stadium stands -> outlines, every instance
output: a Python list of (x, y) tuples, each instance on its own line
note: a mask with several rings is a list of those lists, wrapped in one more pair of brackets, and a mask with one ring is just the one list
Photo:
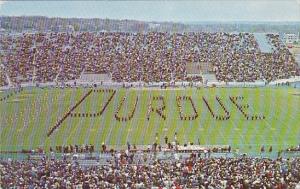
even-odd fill
[(296, 188), (300, 180), (300, 158), (293, 158), (289, 160), (282, 159), (252, 158), (245, 157), (237, 158), (198, 158), (196, 154), (191, 154), (191, 157), (181, 160), (154, 160), (150, 163), (146, 163), (149, 157), (145, 156), (141, 159), (136, 159), (134, 154), (124, 153), (117, 153), (105, 164), (99, 164), (96, 160), (93, 165), (83, 168), (80, 165), (80, 161), (58, 160), (51, 160), (47, 159), (26, 161), (0, 161), (1, 179), (1, 183), (4, 188), (16, 187), (35, 188), (41, 187), (46, 188), (136, 188), (140, 189), (145, 188), (243, 188)]
[[(236, 34), (222, 33), (161, 33), (157, 32), (141, 33), (96, 33), (82, 32), (80, 33), (44, 33), (5, 35), (1, 36), (0, 41), (2, 45), (1, 62), (6, 67), (6, 71), (13, 82), (28, 82), (34, 80), (38, 82), (65, 81), (79, 79), (82, 72), (97, 74), (104, 73), (111, 74), (113, 81), (122, 82), (133, 82), (137, 81), (152, 82), (193, 80), (193, 77), (187, 77), (186, 65), (189, 63), (202, 62), (213, 65), (218, 81), (250, 81), (261, 80), (272, 81), (278, 79), (288, 78), (297, 74), (297, 66), (294, 58), (285, 46), (281, 44), (278, 36), (269, 33), (267, 37), (274, 48), (271, 53), (262, 53), (253, 34), (243, 33)], [(5, 85), (2, 73), (0, 85)], [(195, 77), (195, 81), (201, 81), (201, 77)]]
[(0, 70), (0, 86), (4, 86), (7, 85), (6, 79), (4, 74), (3, 71)]

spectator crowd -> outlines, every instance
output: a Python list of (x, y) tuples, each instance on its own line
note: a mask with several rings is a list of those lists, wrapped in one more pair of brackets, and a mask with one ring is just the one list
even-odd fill
[(172, 188), (176, 189), (185, 188), (283, 188), (294, 188), (299, 187), (300, 177), (300, 158), (284, 159), (275, 159), (242, 157), (236, 158), (200, 158), (193, 154), (188, 158), (177, 160), (155, 160), (146, 164), (143, 160), (135, 160), (134, 154), (115, 154), (108, 162), (97, 166), (83, 167), (76, 161), (47, 159), (37, 160), (15, 161), (0, 161), (0, 171), (1, 175), (0, 186), (4, 188), (14, 187), (21, 188), (115, 188)]
[[(115, 82), (132, 82), (139, 81), (150, 82), (191, 81), (194, 77), (189, 77), (186, 70), (187, 64), (196, 63), (208, 63), (213, 65), (213, 69), (219, 81), (247, 81), (264, 80), (268, 82), (278, 79), (286, 78), (299, 74), (295, 59), (285, 46), (281, 44), (279, 36), (271, 34), (266, 35), (273, 47), (272, 53), (262, 53), (253, 34), (245, 33), (206, 33), (202, 32), (196, 33), (192, 32), (188, 33), (152, 32), (144, 33), (106, 32), (93, 33), (89, 32), (65, 33), (29, 33), (6, 35), (0, 35), (1, 51), (0, 55), (1, 65), (0, 85), (7, 84), (4, 72), (7, 73), (13, 83), (32, 81), (45, 82), (74, 80), (80, 77), (81, 73), (105, 73), (110, 75)], [(199, 81), (199, 77), (195, 77), (195, 81)]]

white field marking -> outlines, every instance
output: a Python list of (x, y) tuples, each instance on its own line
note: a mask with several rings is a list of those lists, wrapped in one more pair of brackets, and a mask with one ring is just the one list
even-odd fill
[(17, 129), (17, 132), (23, 132), (24, 130), (22, 127), (21, 129)]
[(288, 92), (288, 94), (299, 95), (300, 95), (300, 92)]
[(149, 91), (168, 91), (181, 90), (185, 90), (185, 88), (172, 88), (162, 89), (158, 87), (157, 88), (155, 87), (151, 88), (129, 88), (129, 90), (134, 90)]
[(19, 97), (28, 97), (35, 96), (33, 94), (29, 93), (25, 94), (21, 94), (17, 96)]
[[(146, 133), (147, 130), (150, 126), (150, 121), (151, 120), (147, 121), (145, 125), (142, 129), (141, 137), (142, 136), (141, 138), (140, 136), (140, 140), (137, 140), (141, 143), (145, 143), (145, 139), (146, 135), (147, 131)], [(149, 94), (146, 94), (148, 100), (149, 98), (149, 102), (151, 100), (152, 96), (152, 94), (148, 93)], [(147, 106), (150, 104), (146, 103)]]
[(27, 99), (13, 99), (9, 101), (6, 102), (10, 103), (17, 102), (25, 101)]

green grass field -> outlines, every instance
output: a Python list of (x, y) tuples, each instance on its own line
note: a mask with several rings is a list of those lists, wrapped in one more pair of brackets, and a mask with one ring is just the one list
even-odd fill
[[(1, 150), (12, 150), (29, 149), (37, 147), (43, 147), (48, 150), (49, 146), (75, 144), (94, 144), (98, 150), (103, 142), (109, 145), (125, 145), (127, 141), (133, 144), (141, 145), (154, 143), (156, 132), (162, 144), (166, 135), (173, 141), (174, 133), (178, 132), (178, 139), (180, 143), (193, 142), (197, 144), (199, 139), (201, 144), (205, 145), (228, 144), (243, 151), (258, 150), (262, 144), (268, 146), (272, 145), (274, 150), (300, 144), (300, 90), (291, 88), (228, 88), (192, 89), (149, 90), (137, 89), (116, 89), (116, 93), (101, 116), (93, 117), (74, 117), (68, 116), (58, 128), (48, 138), (47, 133), (64, 114), (91, 89), (43, 89), (36, 88), (25, 90), (0, 103), (0, 118)], [(96, 113), (100, 111), (113, 93), (101, 93), (93, 92), (71, 113)], [(179, 112), (176, 102), (176, 96), (185, 96), (191, 96), (199, 115), (194, 121), (180, 120)], [(153, 96), (164, 96), (166, 106), (165, 110), (166, 120), (162, 119), (157, 112), (151, 112), (149, 122), (147, 118), (148, 105)], [(250, 104), (245, 110), (250, 115), (265, 115), (265, 120), (247, 120), (234, 104), (229, 100), (229, 96), (243, 96), (244, 100), (237, 100), (240, 105)], [(210, 113), (201, 97), (205, 97), (215, 114), (224, 115), (224, 111), (215, 99), (217, 95), (230, 113), (230, 120), (215, 120)], [(123, 96), (127, 97), (118, 114), (120, 116), (125, 116), (133, 109), (136, 97), (139, 98), (133, 118), (126, 122), (120, 122), (116, 120), (114, 114)], [(194, 114), (190, 101), (182, 101), (182, 109), (185, 114)], [(151, 104), (155, 107), (162, 106), (160, 101), (155, 101)], [(4, 97), (7, 92), (1, 92), (0, 97)]]

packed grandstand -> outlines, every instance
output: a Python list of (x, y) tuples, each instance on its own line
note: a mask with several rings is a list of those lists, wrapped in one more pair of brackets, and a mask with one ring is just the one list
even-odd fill
[[(71, 31), (29, 32), (0, 32), (0, 124), (1, 140), (0, 149), (0, 188), (177, 188), (300, 188), (299, 110), (299, 83), (300, 69), (295, 57), (277, 33), (262, 34), (270, 47), (270, 52), (265, 52), (260, 46), (254, 33), (204, 32), (171, 32), (149, 31), (145, 32)], [(248, 84), (251, 88), (231, 88), (230, 82)], [(207, 74), (215, 81), (221, 83), (221, 87), (206, 84), (210, 81)], [(232, 126), (229, 132), (220, 124), (225, 123)], [(211, 125), (222, 126), (224, 130), (210, 129)], [(264, 87), (258, 88), (254, 87), (256, 82), (262, 82)], [(276, 100), (279, 105), (265, 105)], [(189, 126), (182, 131), (178, 125)], [(100, 133), (91, 127), (98, 125)], [(282, 125), (287, 126), (285, 130), (277, 128)], [(272, 82), (277, 82), (281, 85), (272, 86)], [(260, 106), (256, 110), (251, 103)], [(257, 110), (266, 112), (257, 114)], [(252, 125), (265, 128), (253, 128)], [(240, 154), (239, 147), (244, 148)], [(277, 136), (270, 136), (269, 132)], [(84, 80), (84, 85), (79, 83)]]
[(134, 160), (134, 155), (125, 154), (117, 154), (108, 162), (104, 164), (90, 167), (83, 167), (69, 160), (50, 160), (28, 161), (0, 161), (1, 165), (1, 172), (2, 176), (1, 180), (3, 188), (17, 187), (24, 188), (123, 188), (134, 188), (138, 189), (149, 188), (228, 188), (295, 188), (299, 182), (300, 168), (300, 158), (287, 160), (279, 159), (274, 160), (261, 158), (216, 158), (212, 157), (208, 158), (200, 158), (194, 154), (184, 160), (178, 161), (167, 161), (155, 160), (151, 163), (147, 162), (147, 156), (141, 160)]
[(41, 82), (66, 81), (78, 79), (83, 72), (100, 73), (106, 73), (111, 75), (113, 82), (134, 82), (138, 81), (153, 82), (190, 81), (186, 70), (187, 64), (198, 63), (208, 63), (213, 65), (213, 71), (219, 81), (253, 82), (258, 80), (268, 82), (280, 79), (286, 79), (300, 74), (295, 59), (284, 44), (280, 42), (279, 35), (270, 34), (266, 36), (272, 46), (272, 53), (262, 53), (253, 34), (247, 33), (234, 34), (230, 33), (166, 33), (158, 32), (142, 33), (104, 32), (97, 33), (79, 32), (77, 33), (27, 33), (10, 35), (5, 34), (0, 36), (1, 50), (1, 85), (7, 85), (8, 81), (5, 76), (9, 77), (12, 83), (37, 81)]

